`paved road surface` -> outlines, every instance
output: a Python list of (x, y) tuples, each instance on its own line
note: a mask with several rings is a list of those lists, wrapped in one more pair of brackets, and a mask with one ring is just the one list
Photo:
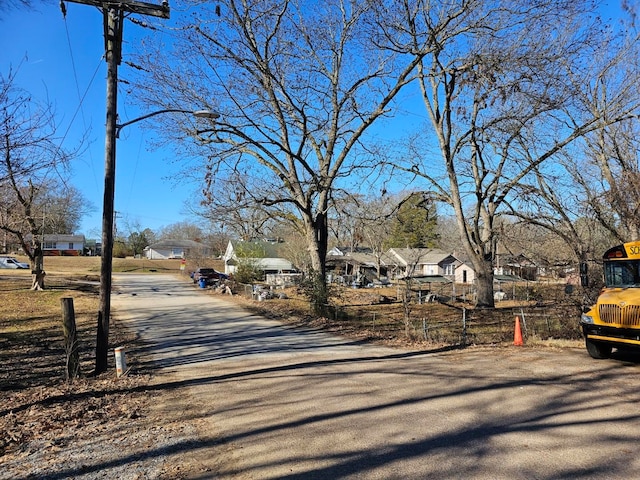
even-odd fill
[(251, 314), (172, 275), (115, 275), (114, 280), (120, 293), (113, 295), (113, 307), (119, 318), (127, 318), (149, 344), (146, 352), (133, 352), (142, 369), (150, 356), (161, 369), (163, 380), (180, 394), (174, 410), (201, 427), (201, 438), (188, 445), (188, 452), (210, 470), (195, 478), (252, 479), (625, 479), (640, 478), (640, 364), (635, 356), (604, 361), (592, 361), (582, 349), (471, 348), (461, 351), (409, 351), (362, 345), (316, 331), (301, 331)]

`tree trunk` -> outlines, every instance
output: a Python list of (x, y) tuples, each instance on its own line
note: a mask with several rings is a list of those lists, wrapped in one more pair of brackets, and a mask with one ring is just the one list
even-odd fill
[(325, 214), (320, 213), (316, 216), (315, 220), (307, 222), (306, 235), (311, 260), (312, 270), (313, 293), (311, 299), (314, 311), (317, 315), (324, 315), (328, 299), (328, 290), (326, 282), (326, 257), (328, 241), (328, 226), (327, 219)]
[(494, 300), (494, 293), (493, 284), (494, 276), (491, 262), (484, 260), (480, 262), (473, 262), (476, 273), (476, 285), (477, 293), (476, 308), (494, 308), (495, 305)]
[(37, 291), (45, 289), (45, 277), (46, 273), (43, 266), (43, 252), (40, 246), (38, 244), (34, 249), (34, 256), (32, 272), (32, 283), (31, 290)]

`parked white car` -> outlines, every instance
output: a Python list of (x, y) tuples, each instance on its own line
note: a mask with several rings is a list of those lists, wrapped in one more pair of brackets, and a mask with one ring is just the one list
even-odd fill
[(14, 257), (8, 256), (0, 256), (0, 268), (21, 269), (26, 269), (30, 268), (29, 264), (21, 262)]

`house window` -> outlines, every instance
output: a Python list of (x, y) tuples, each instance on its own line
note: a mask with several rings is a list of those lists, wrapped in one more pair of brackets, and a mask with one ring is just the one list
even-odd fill
[(44, 242), (44, 249), (56, 249), (57, 247), (56, 242), (47, 241), (49, 242)]
[(69, 242), (68, 247), (69, 250), (73, 250), (73, 243), (71, 242)]
[(172, 248), (171, 257), (174, 258), (182, 258), (183, 256), (183, 249), (181, 248)]
[(454, 271), (455, 269), (454, 264), (445, 264), (443, 270), (444, 268), (444, 275), (448, 275), (449, 276), (454, 275)]

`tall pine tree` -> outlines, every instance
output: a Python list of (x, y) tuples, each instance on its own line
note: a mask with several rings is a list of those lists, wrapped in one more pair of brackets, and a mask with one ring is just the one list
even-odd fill
[(387, 248), (429, 248), (435, 246), (437, 239), (436, 227), (437, 225), (437, 212), (434, 204), (429, 198), (421, 192), (413, 192), (400, 205), (392, 226), (391, 236), (387, 244)]

